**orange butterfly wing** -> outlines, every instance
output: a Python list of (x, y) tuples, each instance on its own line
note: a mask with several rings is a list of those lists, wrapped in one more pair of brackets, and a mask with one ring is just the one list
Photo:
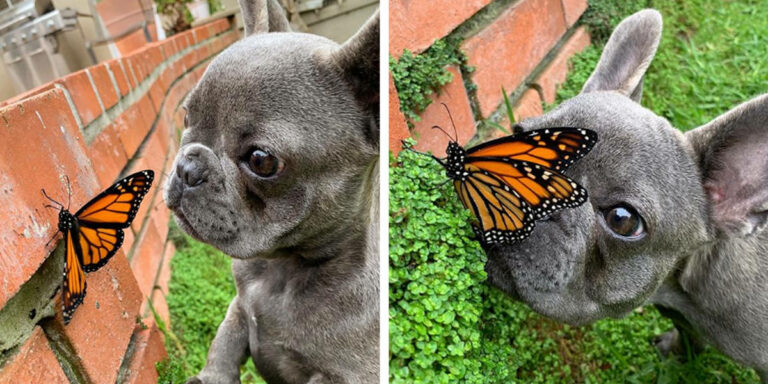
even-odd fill
[(587, 191), (569, 178), (555, 171), (547, 169), (539, 165), (505, 158), (497, 159), (482, 158), (468, 160), (466, 168), (475, 167), (496, 177), (520, 195), (533, 210), (536, 219), (540, 219), (553, 212), (560, 209), (578, 206), (585, 202), (587, 197)]
[(86, 286), (85, 275), (78, 257), (78, 249), (77, 240), (72, 238), (77, 234), (73, 231), (67, 231), (65, 234), (66, 241), (64, 277), (62, 297), (62, 308), (64, 323), (68, 324), (75, 310), (83, 301), (86, 291)]
[(123, 243), (124, 235), (122, 229), (130, 226), (144, 197), (150, 188), (154, 177), (154, 171), (146, 170), (128, 176), (110, 187), (84, 206), (74, 215), (79, 225), (79, 239), (82, 252), (81, 259), (84, 270), (90, 272), (98, 270), (112, 257)]
[(526, 132), (521, 134), (509, 136), (484, 143), (467, 150), (467, 156), (472, 157), (504, 157), (514, 160), (537, 164), (545, 168), (560, 172), (564, 170), (591, 150), (597, 140), (597, 135), (594, 131), (578, 128), (547, 128)]
[(473, 228), (483, 243), (511, 242), (518, 241), (528, 236), (534, 225), (532, 211), (530, 207), (518, 192), (508, 186), (500, 178), (471, 166), (466, 167), (470, 173), (465, 181), (455, 180), (454, 185), (464, 206), (472, 211), (478, 222)]

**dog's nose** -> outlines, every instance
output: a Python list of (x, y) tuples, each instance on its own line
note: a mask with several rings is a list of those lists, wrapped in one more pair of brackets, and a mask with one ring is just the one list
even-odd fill
[(179, 177), (183, 183), (185, 187), (197, 187), (205, 181), (203, 168), (198, 154), (194, 153), (189, 153), (182, 156), (177, 163), (176, 172), (177, 177)]

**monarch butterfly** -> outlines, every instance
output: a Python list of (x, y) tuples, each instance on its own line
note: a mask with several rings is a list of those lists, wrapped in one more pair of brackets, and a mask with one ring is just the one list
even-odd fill
[[(535, 226), (535, 222), (558, 210), (579, 206), (587, 200), (587, 191), (561, 172), (589, 152), (597, 141), (597, 134), (589, 129), (560, 127), (539, 129), (503, 137), (466, 149), (460, 145), (454, 124), (455, 139), (439, 126), (432, 126), (443, 131), (450, 140), (446, 150), (447, 157), (443, 159), (430, 155), (445, 168), (447, 177), (452, 181), (463, 205), (472, 212), (477, 221), (472, 227), (482, 244), (510, 244), (525, 239)], [(453, 124), (448, 107), (444, 105)]]
[(76, 308), (83, 302), (86, 292), (85, 272), (93, 272), (103, 267), (122, 245), (124, 238), (123, 229), (129, 226), (135, 217), (141, 202), (152, 185), (154, 174), (153, 170), (145, 170), (130, 175), (115, 183), (86, 204), (73, 215), (61, 204), (50, 198), (43, 189), (44, 196), (59, 206), (47, 206), (60, 209), (57, 234), (62, 231), (65, 241), (65, 262), (63, 276), (62, 303), (63, 318), (65, 325), (69, 323)]

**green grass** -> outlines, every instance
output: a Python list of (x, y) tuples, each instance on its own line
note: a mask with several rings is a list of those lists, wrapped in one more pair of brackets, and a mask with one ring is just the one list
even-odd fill
[[(485, 283), (484, 254), (472, 238), (469, 213), (461, 207), (451, 185), (437, 186), (446, 180), (441, 167), (432, 160), (403, 151), (396, 160), (399, 166), (390, 169), (390, 380), (394, 383), (426, 382), (447, 383), (458, 382), (477, 383), (500, 382), (543, 383), (579, 382), (605, 383), (758, 383), (755, 371), (738, 365), (711, 347), (696, 356), (662, 358), (652, 344), (654, 337), (672, 328), (672, 323), (651, 307), (642, 307), (621, 320), (605, 319), (585, 327), (569, 327), (535, 314), (522, 303), (514, 302)], [(590, 1), (590, 9), (583, 19), (593, 33), (595, 45), (573, 59), (568, 79), (558, 93), (558, 103), (577, 94), (595, 66), (608, 36), (617, 23), (635, 11), (649, 6), (660, 10), (664, 17), (664, 33), (657, 55), (646, 76), (642, 103), (683, 131), (705, 123), (738, 104), (768, 90), (768, 67), (762, 63), (768, 51), (768, 1), (722, 2), (716, 1)]]
[[(684, 131), (694, 128), (707, 122), (736, 105), (768, 91), (768, 67), (765, 63), (765, 58), (768, 53), (768, 0), (728, 1), (706, 1), (702, 0), (684, 1), (655, 0), (636, 2), (610, 1), (590, 1), (591, 7), (614, 15), (607, 19), (616, 24), (634, 11), (647, 7), (657, 8), (665, 18), (663, 36), (655, 58), (650, 67), (645, 78), (642, 105), (667, 118), (674, 126)], [(598, 61), (603, 48), (598, 39), (597, 43), (575, 58), (572, 72), (558, 95), (558, 102), (576, 95)], [(598, 18), (591, 9), (585, 17), (589, 23), (597, 23)], [(589, 29), (601, 31), (612, 28), (600, 28), (591, 24)]]
[[(176, 253), (171, 261), (172, 272), (167, 300), (171, 318), (171, 328), (166, 331), (166, 343), (169, 359), (157, 365), (160, 375), (159, 383), (183, 383), (189, 377), (196, 375), (205, 364), (208, 349), (225, 314), (231, 299), (237, 294), (231, 272), (231, 261), (229, 257), (210, 246), (196, 241), (181, 233), (179, 229), (172, 225), (171, 234), (177, 248)], [(263, 383), (250, 360), (241, 370), (241, 380), (243, 384)]]

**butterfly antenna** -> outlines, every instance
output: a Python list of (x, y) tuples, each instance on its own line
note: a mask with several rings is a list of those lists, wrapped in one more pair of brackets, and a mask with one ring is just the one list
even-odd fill
[[(48, 195), (44, 189), (41, 189), (42, 194), (50, 201), (57, 205), (58, 206), (50, 206), (57, 209), (61, 209), (64, 208), (62, 204), (53, 199)], [(51, 205), (47, 205), (45, 206), (49, 206)]]
[(446, 103), (442, 102), (441, 103), (446, 110), (449, 116), (449, 118), (453, 127), (454, 132), (455, 136), (455, 142), (458, 142), (458, 136), (457, 129), (449, 109)]
[(433, 124), (432, 129), (438, 129), (444, 133), (451, 141), (456, 141), (449, 133), (439, 126), (438, 125), (434, 125)]

